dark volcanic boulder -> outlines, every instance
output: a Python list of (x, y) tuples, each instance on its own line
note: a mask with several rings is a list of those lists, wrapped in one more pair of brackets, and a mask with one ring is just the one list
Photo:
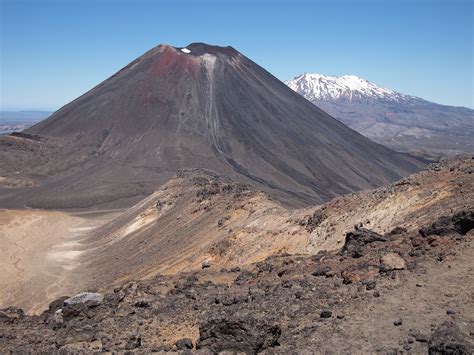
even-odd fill
[(364, 228), (360, 228), (346, 234), (345, 241), (344, 245), (341, 251), (342, 255), (350, 255), (355, 258), (359, 257), (363, 255), (363, 248), (368, 244), (375, 242), (384, 242), (388, 239), (377, 233)]
[(218, 316), (207, 320), (201, 323), (199, 328), (200, 332), (200, 337), (196, 347), (199, 349), (208, 349), (216, 353), (223, 351), (228, 351), (243, 352), (249, 354), (255, 354), (260, 352), (265, 349), (277, 346), (279, 345), (278, 341), (281, 334), (281, 328), (272, 322), (264, 319), (256, 319), (255, 317), (247, 315), (234, 315), (229, 317), (223, 316)]
[(474, 344), (467, 339), (469, 339), (467, 334), (463, 334), (455, 323), (450, 321), (445, 321), (437, 327), (433, 334), (429, 343), (429, 355), (442, 354), (474, 354)]
[(431, 226), (422, 228), (418, 231), (422, 236), (426, 236), (435, 235), (443, 236), (451, 234), (455, 234), (466, 235), (470, 230), (474, 228), (474, 210), (463, 210), (465, 211), (460, 211), (452, 216), (442, 216), (435, 222)]
[(182, 338), (184, 339), (179, 339), (175, 344), (178, 350), (182, 350), (191, 349), (193, 348), (193, 344), (191, 339), (189, 338)]

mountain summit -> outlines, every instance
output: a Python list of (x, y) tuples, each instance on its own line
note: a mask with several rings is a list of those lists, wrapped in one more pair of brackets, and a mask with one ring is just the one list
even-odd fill
[(158, 45), (91, 90), (59, 110), (50, 117), (27, 130), (25, 134), (36, 139), (36, 144), (43, 141), (54, 142), (60, 149), (50, 149), (49, 160), (33, 159), (28, 167), (15, 167), (15, 171), (25, 170), (17, 178), (25, 175), (37, 185), (29, 189), (28, 196), (22, 195), (20, 200), (31, 206), (42, 207), (76, 207), (129, 205), (131, 201), (151, 192), (175, 175), (179, 169), (198, 168), (209, 169), (263, 189), (282, 201), (300, 205), (325, 201), (336, 195), (381, 185), (419, 169), (424, 164), (413, 157), (395, 152), (372, 142), (339, 122), (290, 89), (269, 73), (233, 48), (194, 43), (184, 47)]
[(461, 153), (474, 153), (474, 110), (462, 107), (455, 107), (440, 105), (414, 96), (406, 95), (390, 89), (380, 87), (369, 81), (354, 75), (346, 75), (338, 77), (327, 76), (316, 73), (306, 73), (284, 82), (292, 89), (345, 124), (375, 141), (400, 151), (415, 151), (432, 155), (453, 155)]
[(309, 100), (334, 100), (343, 99), (348, 101), (352, 101), (374, 99), (381, 99), (389, 101), (399, 102), (408, 101), (417, 98), (407, 95), (405, 95), (389, 89), (383, 88), (367, 80), (354, 75), (346, 75), (338, 77), (334, 76), (327, 76), (316, 73), (306, 73), (298, 76), (293, 79), (286, 82), (289, 87), (295, 91), (303, 95)]

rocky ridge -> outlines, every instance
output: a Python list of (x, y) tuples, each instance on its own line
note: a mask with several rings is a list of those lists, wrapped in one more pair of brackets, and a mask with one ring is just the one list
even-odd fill
[[(160, 218), (174, 230), (178, 223), (195, 228), (178, 230), (177, 238), (183, 232), (183, 242), (192, 235), (205, 246), (197, 252), (188, 267), (139, 265), (138, 259), (125, 260), (131, 272), (107, 278), (105, 259), (98, 259), (99, 273), (90, 274), (95, 281), (81, 291), (90, 293), (66, 296), (51, 303), (44, 313), (31, 316), (14, 307), (0, 310), (0, 352), (86, 352), (131, 351), (141, 353), (171, 351), (209, 353), (232, 351), (246, 353), (331, 352), (409, 353), (416, 352), (469, 354), (473, 352), (474, 310), (472, 286), (474, 265), (473, 230), (474, 223), (473, 196), (473, 158), (433, 164), (426, 170), (384, 188), (342, 197), (318, 207), (289, 212), (260, 192), (207, 171), (184, 171), (161, 190), (138, 205), (124, 217), (101, 230), (115, 268), (120, 272), (121, 262), (114, 259), (116, 232), (129, 227), (152, 211), (151, 222), (120, 239), (129, 242), (127, 250), (149, 261), (146, 250), (161, 258), (153, 246), (153, 237), (160, 241), (160, 224)], [(262, 226), (247, 235), (255, 239), (237, 238), (222, 249), (216, 249), (216, 240), (202, 239), (214, 229), (224, 228), (221, 242), (230, 239), (240, 217), (241, 223)], [(192, 260), (179, 245), (171, 259)], [(191, 216), (198, 213), (196, 219), (213, 228), (200, 231)], [(241, 263), (242, 253), (248, 249), (247, 262)], [(263, 248), (247, 248), (259, 242)], [(401, 213), (390, 213), (390, 205)], [(255, 260), (249, 256), (253, 253), (259, 256)], [(118, 255), (125, 250), (117, 247)]]
[(156, 192), (92, 234), (83, 244), (82, 250), (88, 251), (82, 257), (84, 271), (88, 276), (91, 288), (112, 283), (116, 280), (129, 280), (152, 277), (157, 273), (172, 274), (187, 270), (199, 270), (204, 262), (216, 267), (230, 268), (261, 261), (270, 256), (283, 253), (312, 255), (322, 251), (331, 251), (341, 249), (347, 234), (357, 225), (382, 235), (398, 227), (413, 232), (446, 214), (468, 209), (474, 204), (474, 181), (472, 173), (474, 159), (465, 159), (430, 165), (427, 170), (410, 176), (393, 184), (377, 189), (339, 197), (323, 205), (297, 210), (288, 209), (266, 194), (247, 185), (232, 182), (229, 178), (204, 170), (185, 170)]
[[(444, 235), (425, 234), (440, 222), (421, 227), (425, 232), (408, 232), (400, 227), (382, 236), (366, 229), (358, 229), (347, 235), (343, 250), (307, 256), (280, 254), (244, 268), (199, 271), (174, 275), (157, 275), (151, 280), (127, 283), (106, 292), (103, 299), (89, 297), (89, 301), (72, 303), (63, 298), (56, 301), (40, 316), (27, 316), (20, 310), (12, 308), (0, 310), (0, 351), (27, 352), (132, 351), (136, 352), (193, 351), (208, 353), (231, 351), (246, 353), (286, 353), (293, 351), (353, 351), (390, 353), (419, 352), (468, 354), (474, 350), (472, 339), (474, 328), (472, 292), (469, 285), (472, 281), (473, 234), (469, 229), (463, 234), (458, 233), (457, 224), (461, 214), (463, 223), (472, 226), (474, 211), (462, 211), (453, 216), (443, 216)], [(427, 297), (433, 288), (438, 290), (438, 295)]]

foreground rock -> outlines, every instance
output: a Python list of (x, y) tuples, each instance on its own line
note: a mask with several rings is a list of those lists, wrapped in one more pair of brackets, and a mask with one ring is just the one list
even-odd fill
[(200, 340), (199, 338), (198, 348), (206, 348), (215, 353), (223, 351), (229, 351), (242, 352), (248, 354), (258, 353), (265, 349), (274, 347), (279, 345), (278, 341), (281, 335), (281, 327), (274, 322), (263, 319), (258, 319), (250, 315), (242, 315), (237, 313), (229, 317), (226, 315), (210, 319), (200, 324), (199, 328)]
[(405, 269), (406, 265), (405, 260), (396, 253), (391, 252), (384, 255), (381, 259), (381, 267), (383, 271), (400, 270), (401, 270)]
[(91, 302), (96, 303), (100, 303), (103, 301), (104, 297), (102, 294), (98, 293), (84, 292), (64, 300), (64, 304), (67, 305), (72, 305), (82, 303)]
[[(472, 294), (474, 258), (473, 233), (468, 231), (461, 239), (458, 233), (448, 233), (434, 239), (398, 228), (387, 233), (375, 235), (367, 231), (351, 231), (351, 236), (363, 234), (356, 245), (361, 255), (357, 257), (342, 251), (321, 252), (314, 256), (276, 255), (244, 268), (218, 269), (213, 266), (195, 272), (157, 276), (147, 281), (131, 282), (106, 290), (101, 303), (102, 294), (90, 293), (57, 299), (41, 316), (27, 316), (20, 310), (12, 308), (0, 310), (0, 352), (107, 352), (198, 351), (203, 353), (238, 352), (249, 354), (261, 353), (322, 352), (403, 353), (472, 354), (472, 344), (474, 305), (468, 295)], [(348, 252), (358, 238), (346, 238), (347, 244), (340, 249)], [(449, 219), (463, 211), (455, 211)]]
[(431, 226), (420, 229), (420, 234), (424, 236), (438, 235), (442, 236), (451, 234), (456, 233), (460, 235), (466, 235), (470, 230), (474, 229), (474, 210), (463, 210), (452, 216), (444, 216), (440, 218), (435, 222)]
[(363, 250), (366, 245), (371, 243), (378, 242), (384, 242), (388, 240), (381, 235), (373, 231), (363, 228), (357, 228), (356, 230), (348, 233), (346, 235), (344, 246), (341, 251), (343, 254), (350, 255), (355, 258), (362, 256)]
[(455, 322), (449, 321), (445, 321), (436, 328), (429, 342), (429, 355), (442, 354), (474, 354), (474, 344), (472, 334), (463, 334)]
[[(289, 210), (254, 189), (208, 171), (183, 171), (167, 185), (81, 242), (81, 246), (93, 250), (81, 256), (82, 265), (73, 272), (83, 272), (89, 282), (70, 292), (73, 297), (62, 297), (51, 303), (47, 311), (35, 316), (26, 315), (21, 309), (11, 307), (0, 310), (0, 353), (131, 352), (175, 351), (209, 353), (224, 351), (285, 354), (294, 352), (349, 353), (413, 353), (467, 351), (474, 328), (472, 293), (474, 260), (473, 237), (474, 175), (469, 172), (474, 160), (464, 160), (435, 165), (425, 171), (383, 188), (338, 198), (324, 205), (301, 210)], [(447, 332), (444, 322), (451, 322), (454, 333)], [(98, 292), (78, 293), (85, 290)]]
[[(85, 289), (94, 290), (115, 285), (117, 280), (131, 281), (160, 274), (174, 274), (187, 271), (231, 269), (263, 260), (277, 253), (313, 255), (321, 251), (341, 251), (342, 256), (364, 257), (365, 250), (396, 239), (403, 233), (413, 233), (413, 243), (436, 245), (442, 235), (417, 233), (420, 228), (428, 228), (442, 217), (453, 218), (452, 225), (462, 224), (461, 233), (468, 229), (469, 207), (474, 205), (474, 175), (467, 172), (474, 167), (474, 159), (462, 159), (437, 165), (383, 188), (340, 197), (324, 205), (298, 210), (290, 210), (265, 194), (251, 187), (210, 171), (197, 169), (180, 171), (177, 176), (160, 189), (120, 215), (82, 241), (80, 246), (89, 251), (81, 254), (82, 265), (74, 271), (82, 275), (87, 282), (71, 292), (79, 292)], [(412, 252), (419, 256), (426, 252), (422, 247), (415, 247)], [(357, 277), (351, 269), (345, 276), (348, 282)], [(456, 213), (467, 213), (457, 223)]]

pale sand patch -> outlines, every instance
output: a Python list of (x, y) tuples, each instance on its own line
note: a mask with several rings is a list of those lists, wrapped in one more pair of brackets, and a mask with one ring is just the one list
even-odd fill
[(84, 216), (55, 211), (29, 210), (0, 210), (0, 275), (0, 307), (16, 306), (22, 308), (29, 313), (38, 313), (46, 309), (50, 302), (60, 296), (82, 291), (82, 276), (74, 271), (79, 264), (78, 256), (84, 252), (81, 239), (87, 236), (89, 232), (106, 222), (111, 217), (105, 216)]
[(65, 261), (74, 259), (78, 256), (83, 253), (83, 251), (75, 250), (66, 250), (62, 251), (50, 252), (47, 254), (47, 258), (50, 259), (57, 261)]

